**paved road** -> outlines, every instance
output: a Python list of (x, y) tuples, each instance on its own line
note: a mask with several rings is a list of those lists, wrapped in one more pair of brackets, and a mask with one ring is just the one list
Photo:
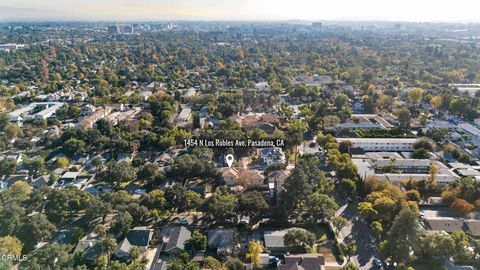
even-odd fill
[(357, 252), (351, 259), (360, 266), (361, 270), (370, 269), (378, 269), (373, 264), (373, 258), (378, 256), (378, 250), (376, 245), (372, 244), (372, 238), (368, 224), (358, 218), (358, 215), (356, 203), (346, 201), (344, 195), (338, 194), (336, 196), (337, 200), (341, 208), (337, 211), (337, 215), (344, 217), (348, 220), (347, 224), (342, 229), (339, 233), (338, 240), (345, 243), (346, 242), (355, 241), (357, 245)]

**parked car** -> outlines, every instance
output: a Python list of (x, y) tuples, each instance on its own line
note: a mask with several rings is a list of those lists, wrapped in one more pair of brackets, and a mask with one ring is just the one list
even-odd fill
[(182, 225), (188, 225), (189, 224), (188, 220), (184, 219), (183, 219), (179, 221), (179, 224)]
[(382, 266), (383, 265), (381, 260), (377, 258), (374, 258), (373, 261), (374, 265), (378, 268), (381, 268)]

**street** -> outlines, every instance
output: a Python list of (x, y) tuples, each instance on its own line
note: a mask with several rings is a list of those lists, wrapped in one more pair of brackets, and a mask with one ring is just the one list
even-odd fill
[(373, 259), (378, 256), (378, 250), (373, 241), (368, 224), (358, 217), (357, 206), (356, 202), (348, 202), (345, 195), (339, 193), (341, 192), (336, 192), (335, 196), (340, 207), (336, 214), (338, 216), (345, 217), (348, 221), (347, 223), (338, 234), (338, 242), (347, 243), (351, 241), (355, 241), (357, 246), (357, 251), (355, 255), (351, 257), (351, 260), (360, 266), (360, 269), (377, 269), (373, 263)]

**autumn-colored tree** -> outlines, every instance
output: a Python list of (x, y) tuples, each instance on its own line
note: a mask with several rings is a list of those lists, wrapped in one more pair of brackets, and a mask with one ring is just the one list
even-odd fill
[(4, 237), (0, 237), (0, 255), (21, 255), (22, 248), (23, 246), (21, 241), (15, 237), (10, 236), (6, 236)]
[(247, 253), (246, 254), (246, 258), (250, 260), (252, 264), (254, 264), (255, 267), (259, 262), (260, 264), (260, 256), (264, 249), (262, 244), (260, 241), (254, 240), (248, 243)]
[(475, 206), (478, 212), (480, 212), (480, 199), (477, 199), (474, 203)]
[(373, 221), (370, 225), (370, 227), (372, 230), (375, 237), (375, 238), (380, 239), (381, 236), (383, 232), (383, 227), (381, 223), (377, 221)]
[(437, 166), (434, 162), (432, 162), (430, 163), (429, 172), (429, 185), (432, 189), (436, 186), (435, 177), (438, 174), (439, 170)]
[(463, 199), (457, 198), (456, 198), (451, 205), (452, 210), (459, 214), (463, 216), (467, 216), (467, 215), (475, 210), (475, 206), (471, 204), (467, 201)]
[(430, 100), (430, 104), (435, 111), (441, 106), (442, 102), (442, 97), (440, 96), (433, 96)]
[(70, 163), (68, 158), (66, 157), (60, 157), (56, 160), (56, 164), (57, 168), (64, 168), (68, 166), (69, 164)]

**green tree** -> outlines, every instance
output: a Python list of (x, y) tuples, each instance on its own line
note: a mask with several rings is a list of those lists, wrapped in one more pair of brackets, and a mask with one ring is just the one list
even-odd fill
[(236, 196), (228, 193), (225, 189), (220, 188), (215, 191), (205, 202), (204, 208), (204, 212), (206, 213), (219, 224), (224, 224), (228, 221), (236, 217), (236, 212), (235, 212), (237, 200)]
[(430, 104), (435, 112), (436, 111), (440, 108), (440, 107), (442, 103), (442, 97), (440, 96), (433, 96), (430, 100)]
[(316, 239), (315, 235), (312, 233), (303, 229), (290, 229), (284, 236), (284, 241), (285, 245), (290, 247), (299, 248), (302, 252), (306, 252), (312, 248), (314, 246)]
[(20, 202), (24, 202), (28, 200), (32, 191), (32, 187), (28, 184), (26, 182), (20, 181), (16, 181), (18, 182), (13, 183), (8, 190), (7, 195), (14, 199), (16, 201)]
[(162, 190), (156, 189), (144, 194), (140, 199), (140, 201), (141, 205), (145, 206), (149, 209), (156, 209), (160, 210), (164, 209), (166, 205), (166, 201), (165, 192)]
[(135, 261), (139, 259), (141, 254), (141, 252), (139, 248), (137, 247), (132, 247), (129, 251), (129, 260), (131, 261)]
[(347, 262), (347, 264), (342, 267), (341, 270), (358, 270), (360, 269), (358, 265), (357, 265), (352, 262)]
[(230, 270), (245, 270), (246, 268), (245, 264), (239, 259), (234, 257), (227, 257), (227, 258), (224, 264), (227, 269)]
[(24, 158), (23, 163), (23, 165), (24, 169), (28, 170), (29, 174), (34, 177), (38, 177), (44, 173), (46, 169), (45, 168), (45, 163), (44, 159), (40, 157), (40, 158), (31, 159), (27, 158)]
[(252, 220), (256, 220), (261, 217), (262, 213), (268, 209), (268, 205), (263, 196), (260, 192), (256, 191), (248, 191), (243, 193), (238, 196), (238, 211), (243, 214), (249, 216)]
[(137, 175), (137, 179), (143, 181), (147, 182), (155, 180), (159, 175), (158, 166), (154, 164), (150, 163), (146, 163), (139, 169)]
[(376, 239), (380, 239), (383, 232), (383, 227), (381, 223), (377, 221), (373, 221), (370, 225), (370, 227)]
[(3, 159), (1, 160), (0, 161), (0, 175), (4, 175), (7, 176), (14, 173), (15, 172), (17, 167), (17, 163), (16, 160), (12, 159)]
[(91, 199), (91, 195), (82, 190), (75, 187), (66, 187), (68, 188), (51, 190), (48, 194), (46, 203), (44, 207), (45, 213), (50, 221), (57, 225), (61, 223), (66, 217), (75, 213), (79, 211), (85, 210), (88, 204)]
[(12, 139), (20, 137), (24, 136), (23, 135), (22, 129), (17, 125), (15, 124), (8, 124), (5, 128), (4, 130), (7, 137), (7, 138)]
[(116, 240), (110, 235), (108, 235), (103, 238), (102, 239), (102, 244), (101, 242), (102, 247), (102, 251), (106, 254), (109, 259), (117, 247), (117, 243)]
[(284, 207), (290, 212), (296, 209), (300, 206), (304, 199), (312, 193), (312, 188), (308, 181), (307, 175), (304, 171), (299, 168), (294, 168), (289, 177), (285, 181), (283, 189), (280, 193), (281, 202)]
[(201, 206), (202, 202), (202, 199), (200, 194), (199, 193), (192, 190), (187, 190), (185, 193), (185, 199), (184, 203), (180, 205), (180, 209), (183, 211), (190, 211), (192, 210), (197, 209)]
[(168, 176), (178, 180), (181, 183), (185, 185), (190, 181), (195, 179), (210, 180), (216, 179), (218, 173), (215, 168), (213, 163), (209, 160), (198, 157), (194, 155), (186, 154), (188, 155), (183, 155), (176, 160), (171, 169), (168, 173)]
[(401, 128), (404, 129), (409, 129), (410, 127), (411, 116), (410, 112), (407, 108), (403, 107), (396, 111), (396, 114), (398, 118), (400, 125)]
[(419, 226), (416, 214), (405, 207), (398, 215), (395, 219), (388, 233), (387, 240), (383, 241), (380, 246), (382, 256), (390, 259), (395, 263), (405, 264), (411, 261), (411, 257), (410, 252), (416, 245), (419, 239)]
[(29, 259), (20, 263), (20, 268), (23, 269), (73, 269), (73, 254), (70, 254), (71, 246), (68, 245), (52, 244), (41, 248), (32, 253), (28, 258)]
[(105, 202), (100, 199), (95, 197), (91, 200), (88, 203), (87, 208), (86, 206), (85, 216), (87, 220), (92, 221), (98, 218), (102, 218), (102, 221), (104, 221), (107, 215), (112, 212), (112, 207), (109, 202)]
[(303, 141), (303, 134), (307, 131), (307, 127), (306, 126), (302, 121), (297, 120), (293, 120), (288, 123), (286, 133), (286, 137), (288, 145), (292, 146), (296, 146), (300, 145)]
[(171, 260), (169, 263), (167, 270), (199, 270), (201, 269), (198, 263), (189, 260), (189, 256), (188, 253), (182, 253), (179, 257), (178, 259)]
[(314, 221), (321, 220), (329, 220), (334, 216), (335, 212), (339, 208), (337, 203), (329, 196), (325, 194), (321, 194), (316, 191), (307, 197), (305, 203), (307, 210), (311, 215), (314, 219)]
[(210, 256), (207, 256), (205, 259), (204, 264), (204, 268), (208, 269), (217, 270), (224, 270), (224, 269), (221, 262), (214, 258)]
[(454, 249), (453, 256), (455, 260), (465, 260), (469, 259), (473, 255), (472, 254), (468, 248), (469, 246), (469, 237), (462, 231), (454, 231), (451, 235), (454, 245)]
[(63, 151), (66, 155), (71, 156), (72, 156), (84, 153), (86, 149), (86, 145), (84, 141), (78, 139), (72, 138), (70, 139), (69, 139), (63, 143)]
[(349, 105), (349, 100), (348, 96), (342, 93), (336, 96), (334, 100), (335, 108), (336, 106), (337, 111), (341, 111), (345, 106)]
[(27, 217), (23, 224), (19, 229), (19, 231), (17, 234), (19, 238), (24, 244), (24, 252), (28, 252), (33, 250), (34, 246), (40, 242), (47, 240), (51, 238), (52, 234), (56, 229), (56, 226), (51, 223), (44, 214), (37, 214)]
[(110, 230), (113, 234), (117, 236), (125, 234), (130, 228), (131, 227), (133, 223), (133, 219), (129, 212), (119, 212), (115, 217), (112, 223)]
[(126, 182), (135, 179), (135, 170), (132, 166), (128, 161), (121, 161), (119, 162), (112, 162), (108, 164), (107, 169), (104, 176), (103, 177), (106, 181), (118, 183)]
[(415, 89), (411, 89), (407, 94), (408, 99), (414, 106), (418, 105), (422, 101), (423, 95), (423, 89), (419, 88), (413, 88)]
[(353, 256), (357, 251), (357, 246), (355, 242), (353, 241), (346, 244), (343, 244), (342, 247), (344, 254), (348, 255), (347, 256), (347, 261), (350, 261), (351, 256)]
[(343, 227), (347, 224), (348, 220), (345, 218), (338, 216), (334, 216), (331, 221), (333, 226), (335, 229), (336, 233), (340, 232)]
[(201, 233), (197, 230), (195, 230), (192, 235), (192, 238), (190, 239), (188, 244), (190, 248), (197, 251), (201, 250), (205, 250), (207, 245), (207, 237)]

